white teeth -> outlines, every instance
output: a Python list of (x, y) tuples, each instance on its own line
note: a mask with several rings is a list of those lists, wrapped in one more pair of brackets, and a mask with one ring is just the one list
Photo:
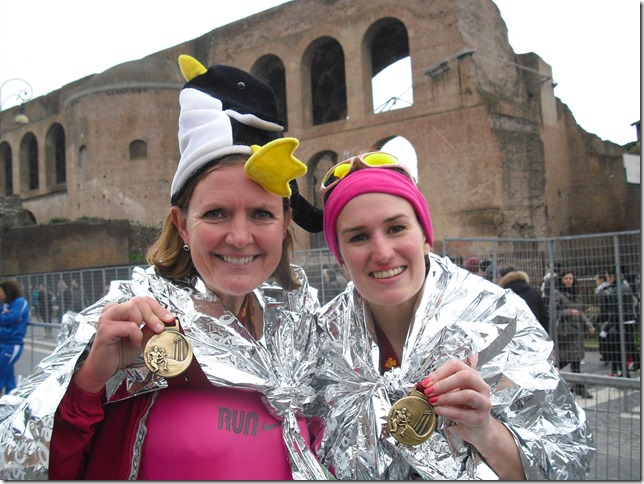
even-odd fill
[(236, 258), (224, 255), (222, 258), (224, 261), (235, 264), (245, 264), (250, 262), (254, 259), (253, 258), (252, 256), (241, 258)]
[(379, 279), (383, 279), (395, 276), (403, 272), (405, 267), (401, 266), (387, 271), (374, 272), (371, 274), (374, 278)]

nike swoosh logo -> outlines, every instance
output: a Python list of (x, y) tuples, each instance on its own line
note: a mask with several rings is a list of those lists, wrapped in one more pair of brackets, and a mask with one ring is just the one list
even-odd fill
[(268, 431), (273, 429), (281, 425), (281, 422), (278, 422), (274, 424), (270, 425), (267, 425), (264, 421), (262, 424), (262, 428), (264, 431)]

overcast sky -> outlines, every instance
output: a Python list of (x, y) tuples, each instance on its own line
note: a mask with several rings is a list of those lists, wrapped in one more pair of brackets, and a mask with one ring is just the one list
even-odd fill
[[(0, 0), (0, 84), (14, 77), (29, 81), (35, 97), (46, 94), (68, 83), (128, 61), (137, 59), (197, 37), (215, 28), (283, 3), (285, 0), (236, 0), (232, 2), (220, 0), (112, 0), (105, 2), (82, 0)], [(636, 140), (636, 130), (630, 125), (640, 118), (641, 96), (641, 43), (640, 34), (641, 6), (639, 0), (495, 0), (508, 27), (510, 43), (516, 53), (534, 52), (552, 67), (556, 95), (567, 105), (582, 128), (607, 140), (622, 144)], [(19, 82), (6, 82), (1, 92), (0, 104), (5, 108), (15, 104), (17, 100), (15, 96), (25, 85)]]

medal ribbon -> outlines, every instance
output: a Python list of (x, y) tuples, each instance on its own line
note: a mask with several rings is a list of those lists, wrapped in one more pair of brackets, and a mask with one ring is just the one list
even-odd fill
[(390, 342), (384, 333), (377, 324), (374, 323), (376, 333), (380, 352), (380, 373), (382, 374), (394, 367), (399, 367), (398, 358)]
[(244, 302), (237, 317), (241, 324), (247, 329), (254, 339), (257, 339), (256, 336), (254, 324), (254, 306), (251, 295), (247, 294), (245, 297)]

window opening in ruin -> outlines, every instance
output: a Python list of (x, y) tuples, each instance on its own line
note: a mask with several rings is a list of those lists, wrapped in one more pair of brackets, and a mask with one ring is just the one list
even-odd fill
[(4, 176), (4, 180), (2, 180), (0, 186), (4, 188), (4, 192), (1, 196), (8, 196), (13, 194), (12, 160), (12, 151), (10, 145), (7, 143), (2, 143), (0, 146), (0, 161), (2, 164), (3, 168), (0, 172), (0, 176)]
[(20, 154), (21, 180), (25, 180), (20, 185), (26, 190), (34, 190), (39, 188), (38, 146), (37, 141), (33, 133), (29, 133), (21, 140)]
[(372, 107), (373, 113), (380, 113), (408, 107), (413, 104), (413, 87), (411, 61), (407, 30), (404, 24), (397, 19), (389, 17), (378, 20), (372, 25), (365, 35), (364, 42), (370, 55), (372, 75)]
[(30, 142), (28, 154), (29, 164), (29, 189), (39, 189), (39, 177), (38, 156), (37, 143), (35, 138), (31, 144)]
[(310, 73), (311, 73), (311, 88), (312, 102), (313, 124), (318, 125), (340, 120), (346, 119), (348, 114), (347, 103), (346, 78), (344, 66), (344, 55), (341, 45), (334, 39), (325, 39), (316, 47), (312, 57)]
[(66, 167), (65, 144), (65, 139), (64, 134), (62, 130), (56, 138), (55, 147), (55, 155), (56, 177), (56, 183), (58, 184), (66, 182)]
[(407, 57), (390, 65), (372, 78), (373, 108), (374, 113), (380, 113), (408, 107), (413, 105), (413, 92), (411, 68), (411, 57)]
[(130, 156), (130, 160), (136, 160), (143, 159), (147, 158), (147, 143), (142, 140), (135, 140), (130, 143), (129, 148)]
[[(323, 207), (319, 195), (318, 187), (320, 186), (322, 179), (329, 169), (339, 161), (338, 155), (331, 151), (323, 151), (314, 156), (307, 165), (313, 169), (309, 169), (306, 176), (306, 185), (309, 192), (305, 194), (301, 186), (302, 194), (317, 207)], [(311, 233), (309, 239), (310, 248), (325, 248), (326, 244), (323, 233)]]
[(285, 123), (285, 131), (288, 131), (288, 123), (285, 67), (281, 59), (274, 55), (270, 54), (263, 56), (257, 60), (250, 72), (256, 77), (264, 82), (271, 87), (275, 95), (279, 119)]
[(79, 148), (78, 153), (78, 165), (79, 167), (83, 167), (88, 165), (88, 150), (86, 145), (83, 145)]
[(66, 183), (66, 161), (65, 138), (65, 134), (61, 125), (56, 123), (50, 127), (47, 134), (46, 141), (46, 164), (47, 182), (48, 186), (62, 184)]

